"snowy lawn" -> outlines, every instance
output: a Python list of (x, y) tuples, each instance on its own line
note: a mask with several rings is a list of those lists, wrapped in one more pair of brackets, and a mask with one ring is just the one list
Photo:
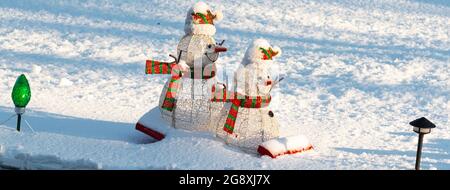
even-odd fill
[(32, 90), (32, 98), (25, 117), (36, 133), (23, 126), (23, 133), (14, 132), (14, 119), (0, 126), (0, 166), (33, 169), (37, 168), (122, 169), (414, 169), (417, 136), (407, 123), (424, 115), (438, 126), (425, 139), (422, 169), (450, 169), (450, 3), (444, 0), (418, 1), (375, 0), (369, 2), (353, 0), (287, 1), (214, 1), (213, 6), (224, 9), (224, 20), (217, 24), (216, 40), (225, 39), (229, 51), (221, 55), (218, 61), (222, 67), (232, 71), (241, 60), (250, 41), (256, 38), (265, 38), (283, 49), (283, 54), (277, 61), (286, 78), (274, 92), (271, 105), (282, 126), (282, 134), (302, 134), (308, 137), (315, 147), (315, 151), (274, 159), (246, 154), (234, 148), (226, 146), (209, 134), (174, 131), (165, 140), (155, 143), (134, 129), (135, 122), (144, 114), (156, 106), (166, 77), (144, 75), (145, 59), (169, 60), (168, 53), (174, 53), (178, 41), (183, 35), (184, 17), (192, 2), (186, 1), (139, 0), (135, 1), (103, 0), (90, 1), (22, 0), (18, 1), (0, 1), (0, 123), (14, 113), (10, 96), (16, 77), (23, 73), (27, 74)]

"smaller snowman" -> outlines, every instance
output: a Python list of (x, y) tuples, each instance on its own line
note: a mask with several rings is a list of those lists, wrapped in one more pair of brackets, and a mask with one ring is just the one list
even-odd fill
[(273, 59), (281, 55), (281, 49), (278, 47), (273, 47), (265, 39), (258, 39), (253, 42), (247, 50), (244, 58), (234, 75), (233, 84), (233, 90), (229, 91), (225, 85), (215, 85), (213, 89), (213, 96), (211, 101), (216, 102), (227, 102), (219, 114), (218, 118), (213, 118), (210, 123), (211, 127), (216, 129), (216, 136), (223, 140), (230, 145), (236, 146), (247, 152), (254, 153), (258, 152), (263, 155), (268, 155), (274, 158), (279, 155), (300, 152), (313, 148), (303, 136), (296, 136), (280, 138), (279, 131), (279, 124), (273, 111), (268, 107), (272, 99), (270, 93), (274, 86), (278, 84), (283, 78), (273, 78), (270, 73), (271, 65), (274, 64)]

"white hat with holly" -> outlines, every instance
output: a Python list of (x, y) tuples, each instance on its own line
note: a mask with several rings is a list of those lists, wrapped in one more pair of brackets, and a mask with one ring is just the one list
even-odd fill
[(202, 2), (197, 2), (194, 6), (189, 9), (186, 19), (185, 24), (185, 33), (188, 34), (200, 34), (213, 36), (216, 33), (216, 29), (214, 25), (214, 22), (222, 20), (223, 16), (222, 12), (218, 11), (214, 12), (206, 3)]
[(273, 58), (280, 56), (282, 52), (280, 48), (278, 46), (274, 46), (270, 45), (268, 41), (264, 39), (258, 39), (253, 41), (253, 42), (248, 48), (245, 55), (244, 59), (242, 63), (244, 65), (252, 64), (253, 63), (267, 65), (273, 62)]

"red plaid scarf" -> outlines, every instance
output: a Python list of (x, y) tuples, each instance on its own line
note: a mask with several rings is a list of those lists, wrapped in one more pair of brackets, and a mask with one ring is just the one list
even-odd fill
[(233, 134), (234, 129), (239, 110), (240, 107), (249, 108), (261, 108), (266, 107), (270, 104), (271, 100), (271, 95), (265, 96), (254, 96), (252, 97), (243, 95), (236, 93), (227, 93), (226, 89), (223, 89), (222, 92), (217, 92), (214, 85), (212, 88), (212, 96), (211, 101), (216, 102), (231, 102), (232, 104), (229, 111), (223, 130), (230, 134)]
[(162, 108), (168, 111), (173, 111), (174, 108), (176, 103), (176, 98), (177, 92), (179, 88), (180, 82), (181, 76), (182, 78), (182, 73), (179, 67), (176, 62), (172, 62), (170, 63), (166, 62), (162, 62), (151, 60), (147, 60), (146, 63), (146, 74), (171, 74), (172, 76), (170, 80), (169, 84), (162, 106)]

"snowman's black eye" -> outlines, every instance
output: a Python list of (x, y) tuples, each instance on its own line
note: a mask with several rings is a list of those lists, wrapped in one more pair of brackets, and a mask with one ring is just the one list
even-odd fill
[(270, 76), (267, 76), (268, 79), (270, 79)]
[(209, 43), (208, 48), (212, 48), (212, 45), (210, 44)]

